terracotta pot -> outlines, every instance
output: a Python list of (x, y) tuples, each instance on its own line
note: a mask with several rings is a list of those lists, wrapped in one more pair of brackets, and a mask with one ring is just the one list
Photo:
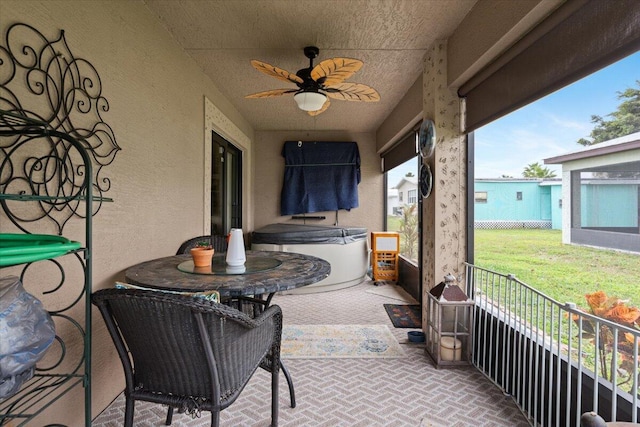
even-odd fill
[(214, 254), (214, 249), (210, 248), (196, 247), (190, 250), (193, 260), (195, 267), (206, 267), (212, 265), (212, 258)]

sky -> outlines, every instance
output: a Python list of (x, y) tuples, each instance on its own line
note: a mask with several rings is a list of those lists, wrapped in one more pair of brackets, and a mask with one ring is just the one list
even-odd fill
[(475, 131), (475, 178), (497, 178), (503, 175), (521, 177), (523, 169), (529, 164), (537, 162), (560, 175), (562, 165), (543, 165), (543, 159), (569, 153), (584, 148), (575, 141), (581, 138), (588, 138), (594, 126), (591, 122), (591, 115), (598, 115), (603, 117), (615, 111), (621, 102), (617, 93), (631, 87), (638, 88), (636, 81), (640, 79), (640, 51), (630, 56), (491, 123)]
[[(636, 81), (640, 79), (640, 51), (632, 55), (503, 117), (475, 131), (475, 178), (498, 178), (504, 175), (520, 178), (526, 165), (537, 162), (555, 172), (557, 176), (561, 177), (561, 165), (544, 165), (543, 159), (569, 153), (585, 148), (575, 142), (581, 138), (588, 138), (594, 126), (591, 122), (591, 115), (606, 116), (615, 111), (621, 102), (617, 93), (631, 87), (638, 88)], [(409, 170), (418, 175), (418, 159), (413, 160), (388, 172), (388, 187), (394, 187)]]

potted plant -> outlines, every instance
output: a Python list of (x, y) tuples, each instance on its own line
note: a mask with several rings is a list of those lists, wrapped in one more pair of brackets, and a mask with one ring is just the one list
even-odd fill
[(195, 267), (205, 267), (210, 266), (212, 262), (212, 258), (214, 254), (214, 250), (212, 246), (206, 241), (199, 241), (194, 248), (190, 249), (191, 256), (192, 256)]

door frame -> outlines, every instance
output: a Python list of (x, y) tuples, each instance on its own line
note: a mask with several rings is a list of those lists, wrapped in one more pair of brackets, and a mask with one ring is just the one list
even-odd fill
[(203, 187), (202, 210), (203, 214), (201, 227), (203, 235), (209, 235), (211, 231), (211, 171), (212, 130), (231, 143), (242, 152), (242, 225), (250, 229), (253, 224), (253, 203), (248, 196), (252, 191), (252, 183), (248, 172), (252, 170), (252, 139), (245, 133), (206, 97), (204, 97), (204, 118), (203, 153)]
[[(243, 220), (242, 216), (243, 196), (243, 155), (242, 150), (213, 130), (211, 136), (211, 142), (212, 146), (211, 155), (211, 193), (210, 197), (211, 203), (210, 207), (212, 214), (210, 218), (211, 234), (226, 235), (232, 228), (242, 228)], [(222, 178), (221, 190), (222, 194), (220, 198), (223, 204), (221, 211), (221, 222), (220, 226), (221, 230), (214, 230), (213, 207), (213, 185), (214, 169), (216, 152), (215, 147), (222, 147), (223, 161), (221, 162), (222, 168), (220, 175)], [(229, 153), (233, 156), (236, 164), (231, 166)], [(237, 182), (229, 184), (228, 179), (237, 180)], [(235, 168), (235, 176), (229, 176)], [(229, 202), (233, 204), (230, 206), (225, 206)], [(232, 166), (232, 170), (228, 169)]]

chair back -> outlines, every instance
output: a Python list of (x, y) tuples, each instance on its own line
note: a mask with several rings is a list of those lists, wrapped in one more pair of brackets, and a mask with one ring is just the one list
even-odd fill
[(210, 244), (216, 252), (221, 253), (226, 252), (228, 247), (227, 236), (219, 235), (209, 235), (207, 236), (203, 236), (195, 237), (183, 242), (177, 251), (176, 255), (187, 254), (189, 253), (190, 249), (196, 247), (198, 243), (204, 241)]
[[(128, 391), (135, 394), (170, 395), (179, 398), (200, 399), (196, 406), (200, 409), (222, 409), (235, 400), (265, 356), (273, 353), (278, 360), (282, 325), (282, 315), (279, 307), (273, 306), (266, 310), (260, 319), (253, 319), (239, 311), (224, 305), (188, 296), (137, 290), (107, 289), (92, 294), (92, 302), (99, 308), (118, 351), (125, 370)], [(158, 403), (172, 403), (158, 399)]]

